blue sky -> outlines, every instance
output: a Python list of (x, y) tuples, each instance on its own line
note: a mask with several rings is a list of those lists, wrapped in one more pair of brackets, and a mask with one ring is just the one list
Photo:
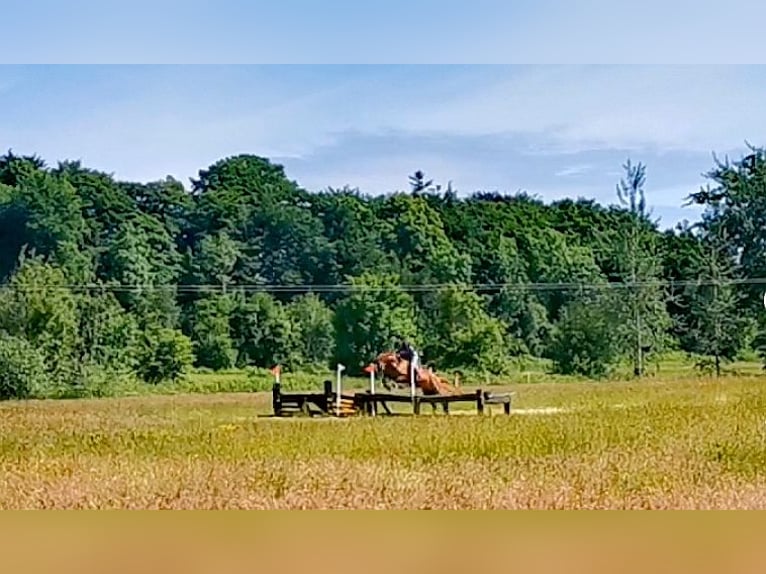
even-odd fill
[(766, 4), (752, 0), (707, 1), (703, 0), (578, 0), (342, 0), (3, 0), (0, 63), (397, 63), (722, 63), (763, 60), (762, 22), (766, 19)]
[(420, 168), (441, 184), (450, 180), (461, 194), (479, 190), (509, 192), (525, 191), (547, 200), (581, 196), (612, 204), (626, 158), (647, 164), (647, 198), (665, 227), (699, 212), (682, 206), (685, 197), (706, 183), (701, 174), (713, 167), (713, 154), (735, 158), (746, 151), (745, 141), (766, 146), (765, 70), (757, 66), (632, 66), (316, 65), (42, 66), (0, 65), (0, 149), (39, 154), (51, 164), (63, 159), (80, 159), (88, 166), (114, 173), (117, 178), (144, 181), (172, 175), (187, 184), (197, 171), (226, 156), (239, 153), (264, 155), (284, 165), (289, 176), (310, 190), (349, 185), (374, 194), (406, 189), (408, 175)]

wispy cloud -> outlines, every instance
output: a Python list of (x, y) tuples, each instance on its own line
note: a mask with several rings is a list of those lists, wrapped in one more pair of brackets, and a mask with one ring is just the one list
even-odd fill
[(509, 133), (539, 136), (541, 145), (556, 153), (598, 149), (656, 149), (704, 152), (741, 146), (747, 135), (763, 133), (766, 128), (766, 109), (759, 105), (766, 78), (747, 69), (714, 67), (626, 67), (575, 66), (524, 69), (483, 89), (466, 89), (450, 98), (443, 98), (426, 109), (413, 110), (406, 123), (412, 130), (431, 131), (465, 135)]
[(560, 177), (570, 177), (582, 175), (592, 170), (593, 169), (591, 165), (574, 165), (562, 169), (554, 173), (555, 176)]
[(407, 175), (421, 168), (443, 185), (451, 180), (458, 191), (525, 191), (549, 199), (581, 196), (612, 203), (626, 157), (649, 164), (647, 190), (658, 210), (677, 210), (711, 164), (711, 152), (738, 154), (744, 142), (766, 132), (766, 110), (759, 105), (766, 77), (750, 68), (684, 67), (390, 67), (255, 67), (67, 68), (15, 68), (0, 75), (0, 79), (20, 80), (0, 101), (5, 113), (0, 120), (0, 144), (22, 153), (38, 153), (48, 160), (81, 159), (89, 166), (114, 173), (119, 178), (148, 181), (170, 174), (184, 181), (214, 161), (236, 153), (254, 153), (277, 159), (286, 166), (288, 174), (310, 189), (350, 184), (373, 194), (407, 188)]
[[(331, 68), (325, 73), (287, 70), (282, 74), (249, 67), (229, 73), (203, 68), (209, 86), (203, 91), (197, 90), (197, 68), (148, 70), (149, 82), (140, 83), (140, 72), (122, 97), (93, 98), (80, 113), (71, 112), (54, 120), (20, 125), (15, 130), (0, 125), (15, 141), (42, 143), (41, 153), (90, 157), (104, 165), (124, 166), (130, 161), (136, 168), (122, 168), (137, 177), (171, 168), (174, 173), (227, 154), (252, 151), (266, 155), (295, 158), (306, 157), (349, 140), (349, 134), (387, 138), (393, 134), (475, 144), (476, 138), (492, 138), (497, 147), (505, 136), (515, 152), (532, 157), (574, 155), (592, 151), (710, 153), (742, 148), (744, 140), (766, 131), (766, 109), (759, 105), (766, 79), (746, 70), (711, 67), (624, 67), (580, 66), (576, 67), (408, 68), (353, 68), (341, 71)], [(550, 170), (559, 177), (584, 176), (587, 162), (560, 166)], [(498, 155), (490, 148), (483, 151), (488, 156)], [(286, 81), (292, 73), (299, 81)]]

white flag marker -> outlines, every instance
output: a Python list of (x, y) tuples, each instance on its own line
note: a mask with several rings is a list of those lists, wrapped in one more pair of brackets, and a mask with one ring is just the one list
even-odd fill
[(341, 364), (337, 364), (336, 383), (337, 389), (336, 404), (338, 412), (340, 414), (341, 402), (341, 383), (342, 373), (346, 367)]

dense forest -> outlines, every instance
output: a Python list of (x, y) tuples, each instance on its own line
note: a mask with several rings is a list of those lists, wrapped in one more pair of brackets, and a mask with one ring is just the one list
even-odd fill
[(189, 189), (173, 178), (145, 183), (122, 181), (71, 160), (49, 166), (40, 157), (5, 153), (0, 165), (0, 398), (71, 392), (117, 376), (135, 376), (149, 384), (171, 380), (192, 367), (220, 370), (281, 364), (293, 370), (342, 362), (352, 374), (401, 336), (411, 338), (428, 363), (440, 370), (463, 368), (502, 373), (521, 357), (545, 358), (556, 372), (601, 376), (622, 360), (642, 376), (649, 361), (670, 349), (707, 357), (715, 367), (746, 352), (759, 352), (764, 313), (759, 280), (766, 276), (766, 155), (755, 148), (738, 162), (713, 162), (705, 188), (690, 190), (689, 201), (706, 207), (701, 221), (662, 232), (652, 218), (650, 193), (644, 191), (645, 165), (626, 162), (623, 179), (615, 184), (616, 207), (581, 199), (545, 203), (526, 194), (506, 195), (478, 192), (468, 196), (432, 183), (421, 171), (411, 175), (410, 189), (372, 198), (355, 189), (307, 191), (288, 178), (282, 167), (254, 154), (226, 158), (198, 172)]

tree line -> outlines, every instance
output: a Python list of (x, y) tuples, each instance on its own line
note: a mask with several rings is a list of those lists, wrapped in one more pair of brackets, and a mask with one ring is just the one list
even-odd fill
[(641, 376), (651, 358), (671, 349), (708, 356), (715, 368), (745, 352), (759, 352), (764, 331), (758, 280), (766, 275), (766, 164), (763, 150), (755, 148), (737, 162), (715, 162), (707, 176), (711, 183), (689, 195), (689, 201), (706, 207), (701, 221), (662, 231), (653, 219), (645, 190), (645, 165), (628, 162), (614, 192), (619, 204), (607, 207), (586, 199), (544, 202), (527, 194), (476, 193), (463, 197), (416, 172), (410, 178), (410, 190), (375, 197), (350, 188), (309, 192), (290, 180), (281, 166), (256, 155), (229, 156), (198, 172), (189, 189), (172, 177), (146, 183), (123, 181), (72, 160), (49, 166), (40, 157), (6, 153), (0, 161), (0, 398), (71, 393), (117, 376), (133, 376), (151, 384), (175, 378), (192, 367), (220, 370), (281, 364), (291, 370), (342, 363), (353, 373), (400, 337), (409, 338), (438, 370), (461, 368), (503, 373), (519, 358), (546, 358), (556, 372), (599, 377), (626, 359)]

